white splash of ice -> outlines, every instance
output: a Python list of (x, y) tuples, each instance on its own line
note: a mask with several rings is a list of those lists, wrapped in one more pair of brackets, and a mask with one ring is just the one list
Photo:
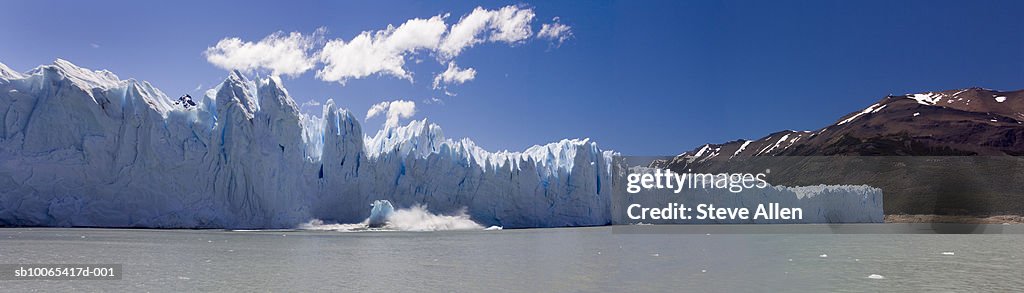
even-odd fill
[[(365, 231), (438, 231), (461, 230), (502, 230), (501, 226), (493, 226), (486, 229), (482, 226), (471, 220), (464, 209), (453, 215), (440, 215), (429, 212), (425, 206), (417, 205), (407, 209), (395, 209), (383, 215), (379, 213), (373, 212), (370, 218), (360, 223), (348, 224), (331, 224), (325, 223), (321, 220), (315, 219), (299, 226), (298, 229), (305, 230), (350, 232)], [(375, 202), (374, 209), (381, 207), (391, 207), (390, 202), (381, 199), (380, 203)], [(377, 216), (384, 217), (377, 220)]]
[(439, 215), (430, 213), (425, 206), (416, 205), (409, 209), (402, 209), (396, 210), (388, 219), (388, 223), (383, 227), (403, 231), (433, 231), (456, 230), (480, 230), (484, 228), (471, 220), (469, 216), (463, 210), (454, 215)]

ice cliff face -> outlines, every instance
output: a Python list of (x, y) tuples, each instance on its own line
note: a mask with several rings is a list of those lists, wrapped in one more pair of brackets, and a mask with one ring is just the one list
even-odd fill
[[(503, 226), (507, 228), (600, 225), (613, 223), (613, 192), (621, 183), (622, 169), (612, 164), (615, 154), (586, 139), (566, 140), (530, 148), (522, 152), (488, 152), (468, 139), (447, 139), (440, 127), (421, 119), (400, 127), (387, 127), (370, 136), (364, 134), (356, 117), (327, 100), (320, 116), (302, 114), (278, 78), (251, 80), (236, 71), (196, 100), (196, 106), (186, 110), (147, 82), (120, 79), (108, 71), (89, 71), (60, 59), (22, 74), (0, 63), (0, 226), (78, 226), (192, 228), (292, 228), (315, 219), (331, 222), (360, 223), (367, 219), (376, 200), (388, 200), (395, 209), (426, 206), (434, 213), (466, 215), (483, 226)], [(821, 187), (810, 196), (801, 188), (775, 187), (758, 199), (783, 201), (813, 209), (811, 222), (871, 222), (881, 220), (881, 194), (876, 188)], [(710, 196), (693, 200), (745, 206), (756, 202), (734, 197)]]
[(173, 105), (173, 100), (145, 81), (122, 80), (110, 72), (83, 69), (61, 59), (23, 74), (0, 65), (0, 225), (139, 227), (185, 227), (270, 228), (294, 227), (311, 219), (356, 223), (367, 218), (372, 201), (385, 198), (401, 208), (423, 203), (439, 214), (466, 209), (472, 219), (482, 224), (509, 227), (541, 227), (610, 224), (611, 155), (588, 140), (566, 140), (517, 152), (486, 152), (468, 140), (447, 140), (439, 127), (424, 120), (382, 130), (372, 137), (364, 135), (355, 116), (327, 101), (320, 117), (302, 114), (278, 78), (251, 80), (236, 72), (196, 101), (199, 105), (189, 110)]

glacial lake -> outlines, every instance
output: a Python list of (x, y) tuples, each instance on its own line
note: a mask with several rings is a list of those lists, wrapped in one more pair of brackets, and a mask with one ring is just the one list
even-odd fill
[(1024, 236), (1021, 225), (986, 225), (975, 227), (999, 234), (906, 234), (893, 231), (934, 227), (926, 225), (875, 224), (857, 233), (830, 234), (844, 226), (804, 225), (775, 225), (764, 233), (746, 233), (760, 229), (749, 225), (717, 235), (702, 227), (673, 227), (674, 231), (638, 232), (606, 227), (505, 230), (499, 231), (381, 232), (173, 230), (57, 228), (0, 228), (0, 263), (11, 264), (73, 263), (78, 264), (123, 264), (122, 280), (26, 281), (0, 281), (0, 291), (203, 291), (246, 291), (473, 292), (678, 291), (760, 292), (765, 291), (1014, 291), (1024, 288)]

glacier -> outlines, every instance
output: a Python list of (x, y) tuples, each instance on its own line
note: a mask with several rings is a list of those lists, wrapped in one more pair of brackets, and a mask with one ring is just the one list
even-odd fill
[(111, 72), (87, 70), (62, 59), (22, 74), (0, 65), (0, 226), (77, 226), (181, 228), (291, 228), (314, 219), (344, 223), (358, 223), (370, 216), (368, 206), (377, 199), (387, 199), (398, 207), (427, 206), (436, 213), (456, 213), (464, 209), (475, 222), (506, 227), (537, 227), (607, 225), (611, 182), (606, 179), (612, 154), (586, 139), (564, 140), (518, 152), (486, 152), (468, 139), (448, 140), (438, 126), (421, 119), (404, 126), (383, 129), (374, 136), (365, 136), (355, 116), (327, 100), (320, 116), (303, 114), (277, 77), (250, 79), (236, 71), (196, 100), (197, 106), (189, 110), (173, 105), (173, 100), (146, 81), (122, 80)]
[(447, 139), (439, 126), (422, 119), (401, 126), (385, 127), (372, 136), (364, 134), (357, 117), (328, 99), (319, 115), (303, 114), (278, 77), (250, 78), (239, 72), (231, 72), (224, 81), (195, 99), (197, 106), (185, 109), (147, 81), (123, 80), (107, 70), (92, 71), (61, 60), (21, 73), (0, 64), (0, 226), (60, 226), (174, 228), (294, 228), (309, 222), (359, 223), (368, 219), (375, 200), (386, 200), (397, 209), (421, 207), (435, 213), (464, 215), (483, 227), (495, 226), (508, 228), (612, 225), (612, 192), (620, 183), (613, 160), (619, 154), (604, 150), (588, 139), (567, 139), (514, 152), (484, 150), (469, 139)]

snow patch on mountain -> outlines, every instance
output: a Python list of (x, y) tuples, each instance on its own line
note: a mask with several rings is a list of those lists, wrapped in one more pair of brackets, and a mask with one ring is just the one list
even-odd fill
[(908, 98), (916, 100), (919, 104), (926, 105), (934, 105), (938, 103), (944, 96), (943, 94), (939, 93), (934, 93), (930, 92), (926, 93), (907, 95)]
[(733, 154), (730, 158), (734, 157), (738, 155), (746, 149), (746, 147), (753, 141), (747, 140), (733, 153)]
[(880, 105), (877, 103), (866, 108), (860, 112), (848, 118), (843, 120), (836, 124), (837, 125), (842, 125), (850, 122), (865, 114), (872, 113), (874, 113), (881, 109), (885, 107), (883, 105), (881, 108), (875, 109)]

